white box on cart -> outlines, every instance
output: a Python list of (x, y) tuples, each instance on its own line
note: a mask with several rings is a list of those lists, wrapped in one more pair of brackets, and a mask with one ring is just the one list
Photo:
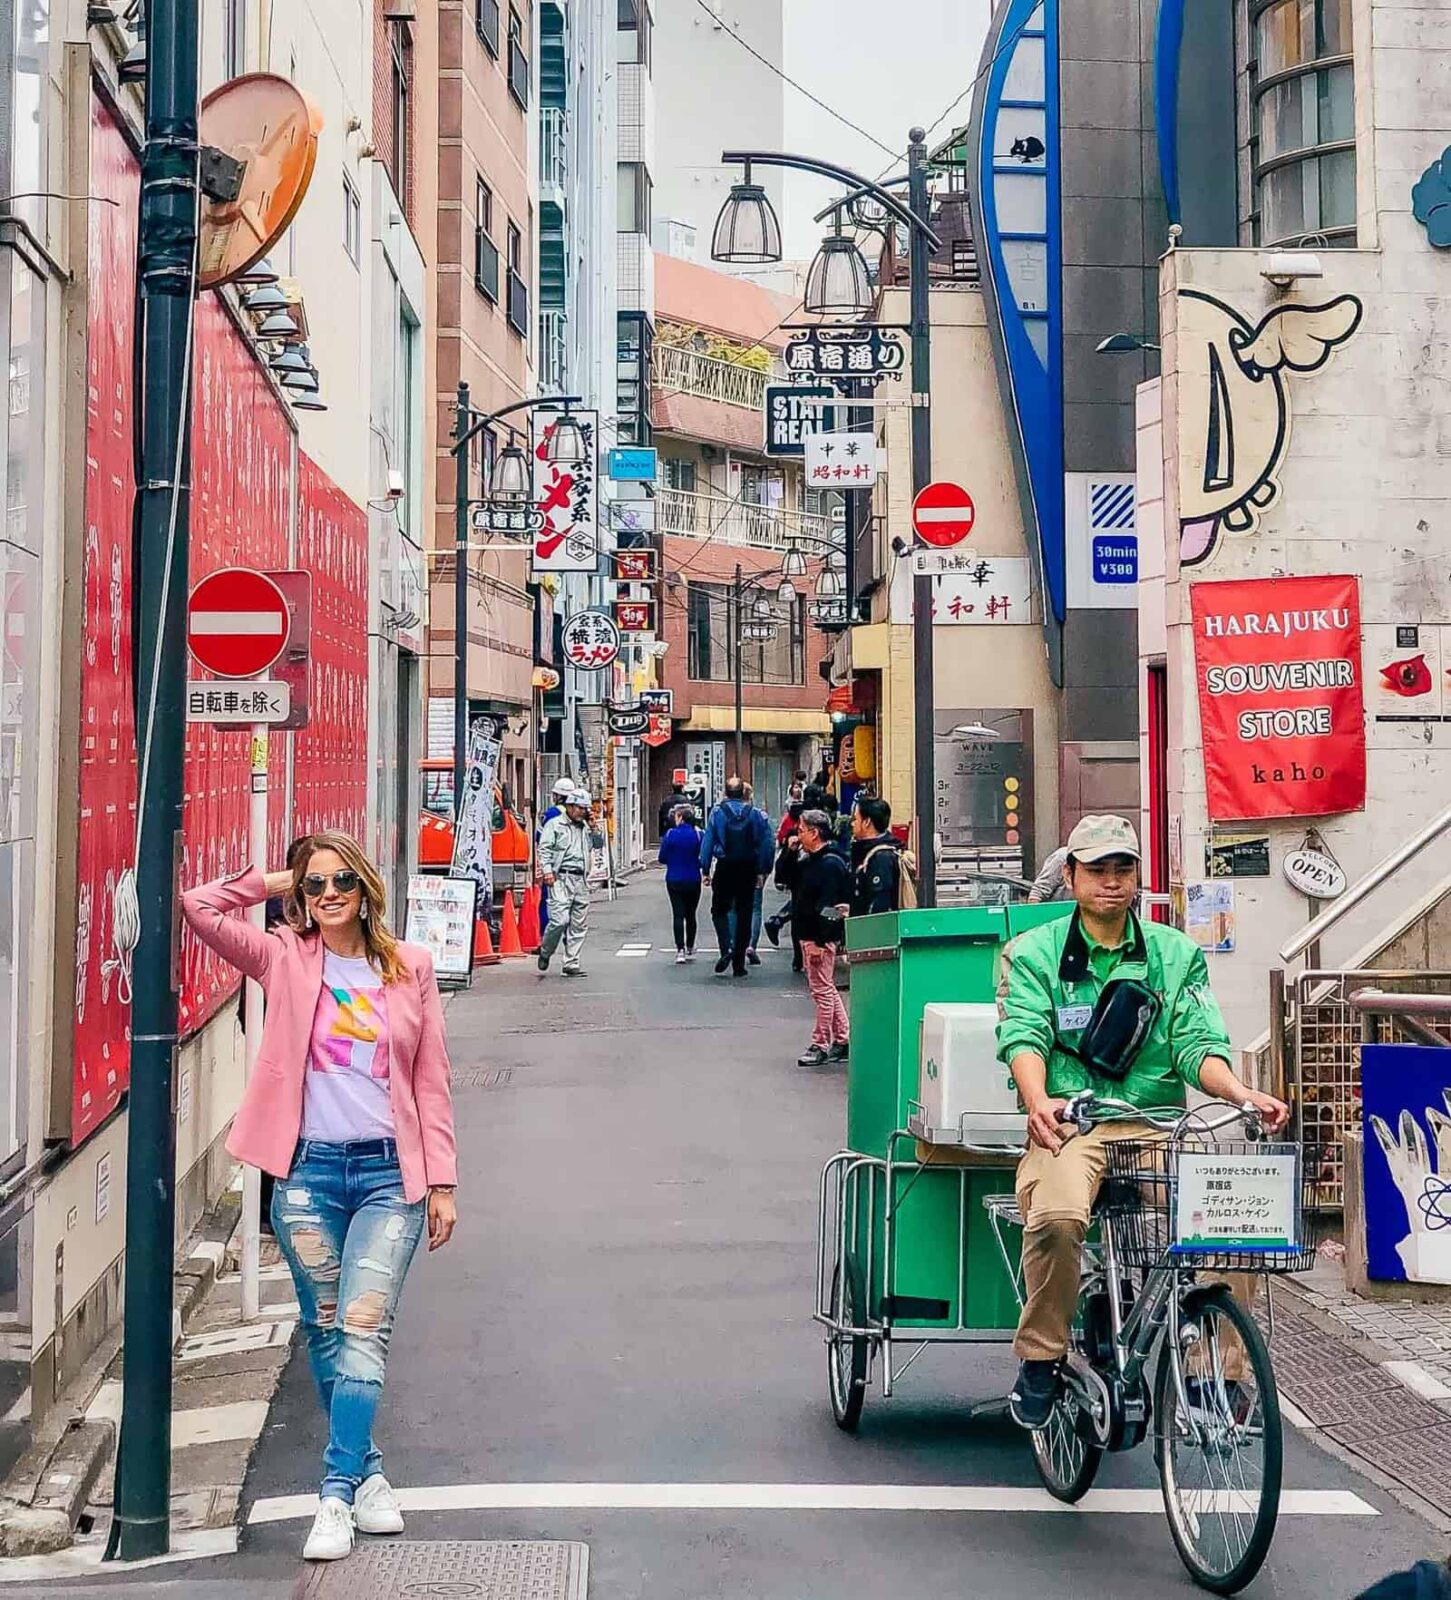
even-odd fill
[(947, 1003), (925, 1005), (920, 1037), (919, 1076), (920, 1125), (911, 1130), (928, 1143), (1015, 1146), (1026, 1142), (1026, 1121), (1007, 1067), (996, 1059), (997, 1006), (983, 1003)]

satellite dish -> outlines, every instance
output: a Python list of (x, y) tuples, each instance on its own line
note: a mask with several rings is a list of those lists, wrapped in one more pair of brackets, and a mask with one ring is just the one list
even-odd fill
[(215, 148), (243, 166), (239, 193), (230, 201), (203, 199), (200, 230), (198, 288), (215, 288), (233, 279), (263, 257), (289, 225), (300, 206), (314, 169), (322, 115), (312, 100), (282, 76), (254, 72), (229, 81), (206, 97), (199, 112), (199, 139), (202, 146)]

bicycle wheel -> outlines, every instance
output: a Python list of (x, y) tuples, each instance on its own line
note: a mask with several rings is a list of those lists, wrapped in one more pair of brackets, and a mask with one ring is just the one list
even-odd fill
[[(1102, 1448), (1088, 1442), (1086, 1435), (1091, 1429), (1091, 1423), (1083, 1413), (1078, 1397), (1065, 1385), (1061, 1390), (1047, 1424), (1030, 1435), (1035, 1465), (1046, 1489), (1055, 1498), (1069, 1505), (1078, 1502), (1093, 1484), (1103, 1455)], [(1080, 1343), (1075, 1335), (1075, 1348)]]
[[(863, 1408), (869, 1356), (869, 1342), (867, 1336), (833, 1333), (827, 1339), (829, 1393), (835, 1422), (844, 1432), (855, 1433)], [(830, 1302), (836, 1319), (853, 1327), (865, 1327), (866, 1299), (860, 1266), (849, 1257), (842, 1263), (834, 1268)]]
[(1166, 1513), (1178, 1553), (1196, 1583), (1218, 1594), (1235, 1594), (1257, 1574), (1268, 1552), (1276, 1525), (1281, 1488), (1283, 1439), (1280, 1406), (1268, 1349), (1255, 1319), (1223, 1289), (1191, 1297), (1182, 1309), (1180, 1344), (1188, 1410), (1181, 1404), (1167, 1344), (1162, 1352), (1156, 1380), (1155, 1411), (1158, 1422), (1156, 1452)]

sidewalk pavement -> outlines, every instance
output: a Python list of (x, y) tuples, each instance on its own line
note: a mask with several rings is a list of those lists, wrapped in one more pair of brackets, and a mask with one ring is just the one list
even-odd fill
[(1365, 1300), (1346, 1289), (1340, 1251), (1323, 1248), (1317, 1266), (1309, 1273), (1275, 1279), (1271, 1349), (1282, 1394), (1294, 1406), (1289, 1419), (1336, 1454), (1348, 1457), (1387, 1487), (1446, 1532), (1451, 1530), (1451, 1304), (1420, 1304), (1408, 1298)]

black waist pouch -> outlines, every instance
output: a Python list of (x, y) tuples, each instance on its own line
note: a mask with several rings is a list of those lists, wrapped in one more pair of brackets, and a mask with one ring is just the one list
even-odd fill
[(1162, 1008), (1162, 997), (1137, 979), (1111, 979), (1101, 992), (1076, 1047), (1058, 1042), (1094, 1073), (1115, 1081), (1123, 1081), (1148, 1038)]

